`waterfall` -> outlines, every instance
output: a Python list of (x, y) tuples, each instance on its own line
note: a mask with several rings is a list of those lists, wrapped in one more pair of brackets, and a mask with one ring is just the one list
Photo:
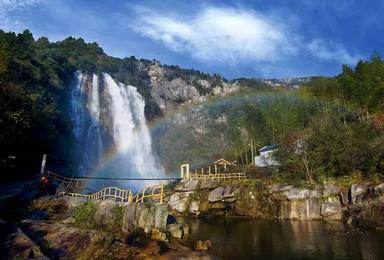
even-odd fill
[(72, 92), (71, 103), (73, 112), (72, 112), (74, 124), (74, 134), (78, 141), (78, 146), (82, 148), (80, 152), (81, 158), (79, 168), (80, 174), (85, 175), (87, 169), (98, 167), (102, 153), (102, 144), (99, 123), (100, 110), (99, 101), (98, 78), (95, 74), (91, 80), (87, 75), (77, 72), (75, 76), (76, 82)]
[(105, 73), (98, 75), (89, 75), (77, 72), (75, 76), (76, 81), (72, 91), (71, 103), (74, 126), (74, 134), (77, 138), (79, 150), (79, 169), (80, 173), (87, 176), (97, 172), (98, 176), (107, 177), (120, 177), (141, 178), (160, 177), (163, 173), (162, 167), (157, 163), (152, 151), (152, 145), (150, 132), (147, 126), (144, 111), (145, 101), (134, 86), (123, 84), (114, 80), (109, 74)]

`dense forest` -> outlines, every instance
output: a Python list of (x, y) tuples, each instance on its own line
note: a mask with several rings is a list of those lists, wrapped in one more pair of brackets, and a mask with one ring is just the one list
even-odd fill
[(251, 159), (251, 155), (257, 154), (257, 149), (266, 144), (273, 143), (280, 145), (280, 149), (275, 155), (282, 165), (278, 172), (287, 180), (302, 180), (311, 184), (330, 177), (379, 178), (383, 177), (384, 170), (384, 62), (378, 54), (374, 54), (369, 61), (359, 61), (354, 68), (344, 65), (341, 74), (334, 77), (315, 77), (297, 91), (275, 91), (273, 95), (262, 102), (245, 103), (239, 111), (233, 115), (229, 124), (234, 148), (229, 150), (233, 157), (238, 159), (241, 164), (246, 165)]
[[(255, 79), (239, 79), (238, 82), (257, 87), (244, 90), (224, 100), (209, 101), (207, 123), (208, 133), (194, 136), (186, 134), (187, 126), (175, 128), (165, 133), (159, 142), (165, 157), (172, 159), (170, 166), (174, 166), (185, 158), (200, 160), (204, 157), (215, 157), (224, 156), (230, 159), (237, 159), (242, 166), (249, 165), (258, 149), (267, 144), (274, 143), (279, 144), (281, 149), (276, 155), (282, 164), (279, 173), (291, 179), (299, 179), (311, 183), (321, 181), (324, 177), (359, 176), (369, 178), (383, 175), (384, 168), (384, 62), (378, 54), (374, 54), (369, 61), (360, 61), (354, 68), (343, 66), (340, 75), (333, 77), (315, 77), (297, 90), (267, 87)], [(32, 34), (28, 31), (18, 34), (0, 31), (0, 136), (1, 158), (6, 158), (10, 155), (39, 155), (45, 153), (54, 154), (64, 157), (73, 150), (72, 123), (67, 114), (66, 101), (73, 74), (77, 70), (94, 73), (107, 72), (119, 81), (136, 86), (139, 92), (146, 100), (146, 115), (149, 119), (163, 116), (157, 104), (151, 97), (149, 78), (143, 67), (157, 62), (131, 57), (122, 59), (110, 57), (95, 43), (85, 43), (83, 39), (68, 38), (60, 42), (52, 43), (46, 38), (34, 39)], [(203, 79), (211, 82), (213, 86), (228, 82), (217, 74), (211, 75), (195, 70), (187, 70), (174, 66), (161, 65), (168, 71), (166, 75), (169, 79), (180, 78), (192, 82), (202, 93), (206, 92), (197, 79)], [(221, 125), (219, 129), (212, 118), (225, 118), (218, 121)], [(185, 154), (179, 153), (180, 149), (185, 149)]]

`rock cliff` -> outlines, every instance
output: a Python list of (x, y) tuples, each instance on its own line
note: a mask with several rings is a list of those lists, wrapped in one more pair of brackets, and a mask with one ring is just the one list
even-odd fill
[(168, 198), (168, 203), (175, 215), (212, 216), (245, 216), (257, 218), (275, 218), (297, 220), (317, 220), (342, 221), (354, 225), (364, 222), (372, 228), (384, 227), (384, 184), (357, 183), (347, 187), (338, 185), (332, 182), (327, 182), (312, 189), (295, 187), (284, 184), (276, 184), (270, 185), (257, 180), (214, 182), (181, 181), (175, 188), (174, 193)]

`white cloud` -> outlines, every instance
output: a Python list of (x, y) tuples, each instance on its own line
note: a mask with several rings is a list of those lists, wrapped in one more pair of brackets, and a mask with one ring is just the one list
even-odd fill
[(243, 60), (268, 61), (269, 62), (278, 60), (288, 55), (295, 53), (296, 49), (295, 45), (282, 25), (277, 23), (273, 17), (262, 15), (252, 11), (241, 9), (208, 7), (202, 10), (191, 17), (187, 18), (174, 15), (160, 14), (150, 10), (141, 8), (135, 8), (139, 16), (137, 22), (131, 27), (137, 32), (145, 36), (162, 43), (168, 48), (177, 52), (189, 52), (193, 57), (203, 61), (209, 61), (240, 62)]
[(0, 0), (0, 29), (5, 30), (14, 31), (18, 31), (21, 29), (25, 29), (26, 26), (19, 20), (14, 16), (11, 14), (14, 12), (21, 11), (28, 7), (38, 4), (42, 2), (42, 0)]
[(351, 54), (340, 45), (335, 43), (331, 41), (327, 41), (322, 39), (314, 39), (307, 45), (307, 49), (310, 54), (322, 60), (329, 61), (334, 61), (345, 64), (352, 64), (356, 63), (360, 56)]
[[(192, 14), (182, 16), (168, 13), (160, 12), (138, 6), (133, 7), (137, 13), (136, 22), (129, 26), (135, 31), (144, 36), (161, 43), (169, 49), (181, 53), (188, 53), (193, 57), (201, 61), (222, 62), (236, 65), (242, 62), (256, 62), (258, 67), (267, 67), (274, 64), (278, 61), (286, 61), (295, 56), (309, 55), (319, 60), (331, 62), (352, 64), (358, 60), (359, 55), (353, 55), (340, 45), (330, 40), (320, 39), (308, 39), (298, 33), (297, 24), (290, 22), (298, 19), (286, 13), (281, 13), (277, 15), (264, 15), (251, 10), (239, 8), (222, 8), (207, 6)], [(124, 23), (132, 24), (132, 20), (123, 19)]]
[(0, 0), (0, 8), (3, 9), (8, 9), (8, 10), (17, 8), (30, 6), (35, 4), (41, 2), (41, 0)]

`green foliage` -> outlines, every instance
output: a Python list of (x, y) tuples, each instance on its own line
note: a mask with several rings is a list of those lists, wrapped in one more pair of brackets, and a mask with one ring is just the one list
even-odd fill
[(293, 142), (286, 141), (283, 145), (282, 149), (278, 155), (283, 164), (283, 171), (290, 173), (300, 173), (310, 182), (314, 180), (318, 180), (324, 177), (338, 177), (345, 176), (360, 172), (367, 178), (380, 173), (384, 171), (382, 160), (384, 156), (382, 133), (366, 124), (366, 122), (353, 118), (348, 121), (343, 121), (344, 116), (338, 116), (333, 112), (328, 113), (319, 114), (314, 118), (310, 128), (297, 131)]
[(19, 154), (60, 153), (58, 147), (68, 151), (71, 144), (70, 139), (71, 124), (65, 112), (63, 101), (66, 95), (64, 88), (69, 82), (73, 69), (68, 62), (64, 54), (58, 50), (45, 37), (35, 41), (31, 33), (27, 30), (17, 35), (13, 33), (6, 33), (0, 30), (0, 145), (4, 154)]
[[(299, 92), (302, 98), (315, 98), (318, 104), (322, 104), (322, 108), (318, 111), (305, 128), (295, 132), (296, 136), (293, 138), (286, 133), (282, 151), (278, 155), (283, 162), (283, 170), (290, 173), (299, 172), (304, 173), (308, 178), (321, 179), (325, 177), (341, 177), (346, 178), (360, 172), (364, 178), (372, 178), (372, 176), (378, 176), (384, 172), (382, 161), (384, 157), (383, 146), (383, 134), (380, 121), (371, 121), (375, 118), (379, 118), (384, 108), (384, 61), (375, 53), (369, 61), (359, 61), (354, 69), (344, 65), (341, 74), (333, 78), (315, 77)], [(289, 139), (300, 140), (301, 147), (289, 141)], [(372, 114), (378, 115), (372, 119)]]
[(355, 68), (353, 69), (346, 65), (343, 66), (341, 74), (334, 78), (313, 78), (307, 85), (309, 92), (316, 97), (326, 99), (336, 100), (342, 105), (350, 109), (358, 110), (361, 115), (367, 115), (384, 110), (384, 63), (382, 59), (378, 54), (374, 54), (370, 60), (366, 61), (359, 61)]
[(74, 216), (76, 225), (82, 228), (92, 229), (96, 227), (96, 223), (94, 218), (97, 208), (95, 203), (90, 201), (85, 203), (84, 203), (79, 206), (76, 208)]

